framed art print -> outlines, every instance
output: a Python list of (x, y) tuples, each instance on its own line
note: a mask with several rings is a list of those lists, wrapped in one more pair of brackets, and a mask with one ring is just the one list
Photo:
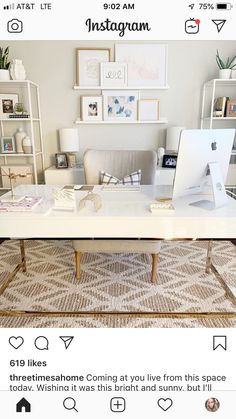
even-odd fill
[(155, 87), (167, 87), (167, 45), (161, 44), (151, 43), (149, 44), (115, 44), (115, 61), (127, 63), (128, 67), (128, 86)]
[(138, 119), (141, 121), (156, 121), (160, 119), (160, 100), (158, 99), (143, 99), (138, 101)]
[(97, 121), (102, 121), (102, 115), (103, 111), (102, 104), (102, 96), (82, 96), (81, 100), (82, 120), (85, 121), (92, 121), (90, 122)]
[(7, 153), (5, 154), (11, 153), (15, 153), (16, 151), (15, 144), (15, 140), (13, 136), (2, 136), (1, 139), (1, 153)]
[(101, 63), (101, 87), (108, 87), (119, 88), (126, 87), (127, 85), (127, 63), (109, 62), (107, 63)]
[(56, 168), (59, 169), (68, 168), (68, 164), (67, 155), (66, 153), (57, 153), (55, 154), (56, 164)]
[(0, 117), (3, 118), (9, 118), (9, 115), (13, 115), (14, 113), (14, 108), (17, 102), (18, 103), (19, 102), (17, 94), (0, 94)]
[(76, 50), (76, 82), (78, 86), (87, 86), (91, 87), (95, 86), (99, 86), (100, 82), (100, 62), (109, 62), (110, 60), (111, 50), (108, 48), (90, 48), (92, 49), (86, 48), (81, 48)]
[(108, 90), (103, 92), (103, 108), (104, 120), (109, 121), (125, 122), (137, 120), (137, 105), (139, 97), (139, 91), (117, 90)]
[(236, 117), (236, 100), (229, 100), (227, 101), (226, 116), (229, 117)]

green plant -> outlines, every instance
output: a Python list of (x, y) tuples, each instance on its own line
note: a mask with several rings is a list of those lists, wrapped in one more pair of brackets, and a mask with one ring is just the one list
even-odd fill
[(22, 115), (25, 111), (24, 104), (19, 102), (15, 104), (14, 108), (14, 112), (17, 113), (22, 113)]
[(233, 64), (234, 61), (236, 57), (235, 55), (233, 58), (229, 58), (229, 56), (225, 62), (221, 59), (219, 55), (219, 51), (217, 49), (216, 60), (217, 64), (220, 70), (221, 69), (233, 69), (236, 65), (236, 64)]
[(0, 69), (7, 70), (9, 68), (10, 62), (8, 60), (9, 51), (9, 47), (5, 48), (5, 51), (4, 49), (0, 47)]

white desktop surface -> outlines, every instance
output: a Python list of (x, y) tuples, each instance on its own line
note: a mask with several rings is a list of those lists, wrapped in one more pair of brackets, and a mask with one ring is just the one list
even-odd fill
[[(202, 196), (190, 196), (174, 201), (175, 211), (161, 210), (157, 213), (150, 213), (149, 204), (159, 197), (171, 197), (172, 191), (170, 186), (142, 186), (140, 192), (104, 192), (101, 186), (95, 186), (93, 192), (101, 194), (102, 200), (102, 207), (97, 213), (89, 206), (80, 211), (56, 211), (52, 209), (54, 203), (52, 195), (53, 190), (58, 188), (54, 185), (21, 185), (15, 189), (16, 193), (29, 196), (39, 196), (43, 198), (42, 202), (31, 212), (0, 212), (0, 238), (64, 238), (107, 237), (144, 238), (181, 239), (190, 238), (194, 239), (227, 238), (236, 238), (236, 200), (228, 197), (228, 206), (211, 211), (187, 205), (191, 202), (207, 198)], [(78, 205), (79, 200), (85, 196), (87, 192), (76, 191), (76, 200)]]

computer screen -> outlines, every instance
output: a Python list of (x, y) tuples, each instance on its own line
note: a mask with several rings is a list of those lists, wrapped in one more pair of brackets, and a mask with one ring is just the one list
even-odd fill
[[(214, 188), (220, 193), (225, 193), (224, 184), (226, 180), (235, 134), (235, 129), (194, 129), (192, 130), (183, 130), (180, 135), (179, 147), (175, 178), (174, 182), (173, 199), (188, 195), (199, 194), (214, 194)], [(211, 168), (211, 173), (209, 165), (215, 163)], [(217, 176), (215, 173), (215, 168), (217, 171)]]

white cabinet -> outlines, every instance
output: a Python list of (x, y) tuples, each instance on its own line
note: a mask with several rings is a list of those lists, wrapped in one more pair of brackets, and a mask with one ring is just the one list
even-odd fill
[[(19, 81), (11, 80), (9, 81), (0, 81), (0, 99), (1, 103), (0, 114), (0, 133), (1, 137), (8, 136), (13, 137), (18, 128), (22, 128), (30, 138), (32, 143), (32, 153), (27, 154), (23, 153), (7, 153), (1, 150), (0, 155), (0, 167), (3, 165), (31, 165), (33, 170), (33, 181), (36, 185), (39, 181), (39, 175), (43, 173), (44, 167), (44, 161), (43, 148), (42, 133), (41, 116), (39, 90), (38, 85), (29, 80)], [(18, 102), (23, 104), (29, 117), (18, 117), (10, 118), (7, 112), (4, 114), (3, 104), (4, 98), (11, 97), (16, 96)], [(15, 104), (12, 101), (11, 107)]]
[(60, 185), (73, 184), (84, 184), (85, 182), (84, 175), (84, 171), (83, 167), (76, 167), (72, 168), (58, 169), (54, 166), (52, 166), (45, 170), (45, 183), (48, 184)]
[[(226, 117), (228, 116), (218, 117), (214, 116), (214, 105), (217, 98), (222, 97), (229, 97), (229, 100), (236, 99), (236, 79), (214, 79), (204, 83), (202, 95), (201, 122), (201, 128), (236, 128), (236, 117)], [(236, 186), (236, 143), (235, 141), (231, 156), (231, 158), (226, 183), (227, 186)]]
[[(84, 171), (83, 167), (79, 167), (62, 169), (57, 169), (54, 165), (45, 170), (45, 183), (48, 184), (60, 185), (71, 184), (85, 184)], [(155, 181), (155, 185), (173, 185), (175, 170), (166, 168), (157, 168), (156, 172)]]

